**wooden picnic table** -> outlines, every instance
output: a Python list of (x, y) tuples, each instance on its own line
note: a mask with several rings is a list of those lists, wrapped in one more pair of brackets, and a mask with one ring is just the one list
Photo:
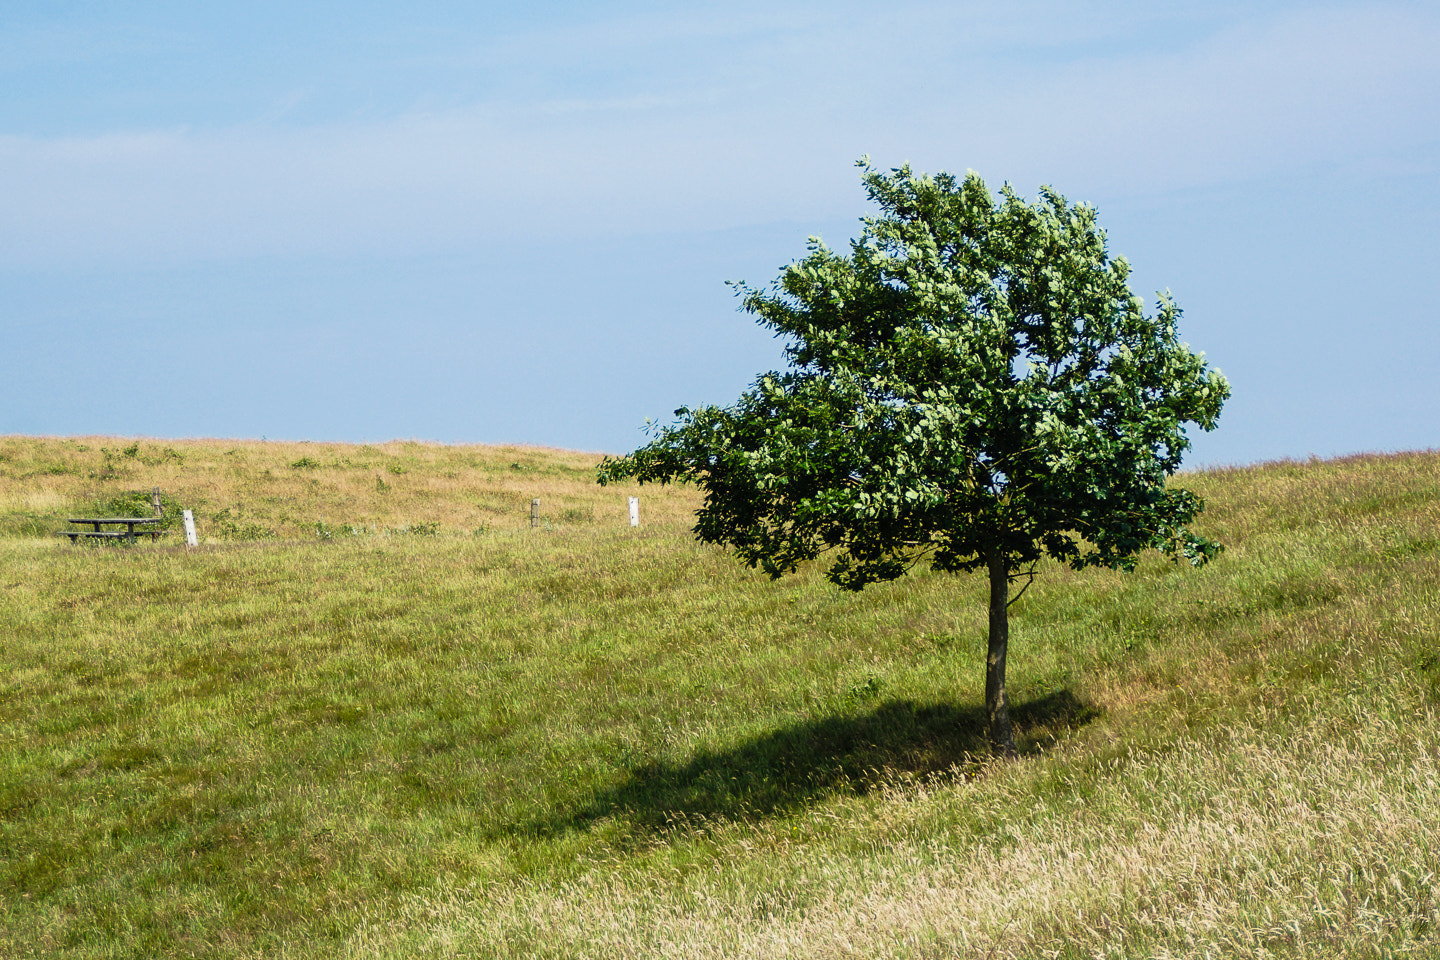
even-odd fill
[[(91, 524), (94, 530), (61, 531), (63, 535), (70, 537), (72, 543), (77, 543), (80, 537), (93, 538), (126, 538), (133, 540), (137, 537), (136, 526), (159, 524), (163, 518), (159, 517), (137, 518), (109, 517), (107, 518), (69, 518), (68, 522), (75, 524)], [(103, 530), (102, 526), (126, 524), (126, 532)], [(159, 530), (141, 530), (139, 535), (150, 535), (153, 540), (164, 532)]]

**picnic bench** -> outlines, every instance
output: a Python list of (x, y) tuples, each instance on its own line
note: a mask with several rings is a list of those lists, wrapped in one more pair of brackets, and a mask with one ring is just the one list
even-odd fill
[[(108, 518), (68, 518), (69, 523), (81, 525), (88, 524), (92, 525), (92, 530), (61, 531), (61, 534), (69, 537), (72, 543), (77, 543), (81, 537), (102, 539), (115, 538), (126, 538), (133, 541), (137, 536), (148, 535), (154, 540), (165, 532), (158, 529), (141, 530), (137, 535), (136, 527), (158, 524), (162, 521), (163, 517), (136, 518), (110, 517)], [(105, 525), (126, 525), (126, 531), (102, 529)]]

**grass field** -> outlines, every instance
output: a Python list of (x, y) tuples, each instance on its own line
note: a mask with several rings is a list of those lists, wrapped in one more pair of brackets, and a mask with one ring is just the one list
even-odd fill
[[(1048, 568), (1012, 612), (1010, 679), (1022, 759), (992, 764), (983, 755), (984, 580), (922, 574), (852, 596), (810, 571), (773, 583), (687, 535), (694, 490), (596, 487), (593, 455), (530, 448), (0, 437), (0, 957), (494, 958), (1409, 957), (1440, 954), (1440, 453), (1260, 465), (1177, 477), (1209, 500), (1202, 531), (1228, 544), (1219, 561), (1197, 572), (1150, 558), (1133, 575)], [(187, 550), (174, 530), (158, 544), (73, 545), (57, 535), (68, 516), (142, 509), (152, 488), (196, 515), (202, 545)], [(628, 526), (626, 496), (641, 496), (642, 526)], [(539, 497), (543, 522), (531, 530), (528, 505)]]

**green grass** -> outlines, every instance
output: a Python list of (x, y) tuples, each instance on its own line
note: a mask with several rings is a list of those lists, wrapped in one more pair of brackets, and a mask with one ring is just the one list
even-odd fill
[[(517, 448), (2, 438), (0, 457), (0, 957), (768, 957), (1417, 956), (1440, 947), (1440, 454), (1273, 464), (1179, 477), (1210, 500), (1203, 530), (1229, 549), (1200, 572), (1148, 559), (1134, 575), (1049, 568), (1012, 611), (1011, 689), (1023, 758), (998, 765), (983, 756), (984, 582), (923, 574), (851, 596), (810, 570), (774, 584), (688, 537), (693, 490), (595, 488), (592, 455)], [(73, 546), (55, 534), (70, 517), (154, 486), (199, 518), (203, 545)], [(640, 495), (643, 526), (629, 528), (624, 497)], [(544, 524), (529, 529), (529, 498), (542, 497)]]

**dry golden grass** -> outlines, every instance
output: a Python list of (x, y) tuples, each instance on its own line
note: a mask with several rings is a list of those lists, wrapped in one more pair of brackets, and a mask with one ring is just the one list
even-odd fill
[[(813, 568), (773, 584), (689, 537), (695, 490), (596, 488), (593, 455), (517, 448), (0, 437), (0, 957), (502, 958), (1403, 957), (1435, 955), (1440, 938), (1440, 454), (1262, 465), (1177, 478), (1210, 499), (1203, 532), (1227, 543), (1226, 554), (1200, 572), (1147, 559), (1133, 575), (1048, 568), (1012, 613), (1011, 684), (1024, 758), (1008, 765), (980, 762), (984, 583), (923, 573), (855, 595), (834, 591)], [(66, 518), (153, 486), (200, 516), (204, 547), (77, 548), (54, 536)], [(644, 526), (629, 530), (624, 497), (639, 493)], [(529, 530), (530, 498), (542, 497), (546, 524)]]
[[(1384, 946), (1432, 944), (1440, 907), (1435, 870), (1440, 838), (1440, 789), (1433, 709), (1403, 719), (1362, 715), (1308, 724), (1283, 739), (1251, 731), (1184, 740), (1164, 755), (1126, 754), (1111, 761), (1099, 781), (1074, 782), (1068, 795), (1036, 779), (1057, 769), (1021, 765), (966, 784), (893, 787), (879, 802), (846, 804), (814, 813), (846, 824), (841, 837), (793, 844), (740, 831), (716, 830), (716, 868), (670, 877), (597, 871), (559, 887), (527, 883), (496, 890), (456, 888), (409, 900), (399, 916), (358, 929), (346, 954), (362, 958), (543, 956), (547, 957), (808, 960), (976, 957), (1359, 957), (1384, 953)], [(955, 837), (948, 828), (978, 813), (994, 819), (996, 833), (984, 838)], [(1383, 766), (1373, 763), (1377, 750), (1392, 755)]]
[(596, 487), (593, 471), (601, 455), (523, 446), (447, 445), (402, 441), (371, 445), (243, 440), (159, 440), (104, 437), (42, 438), (0, 436), (0, 518), (9, 513), (13, 528), (20, 516), (64, 528), (65, 515), (91, 510), (124, 492), (158, 489), (179, 508), (193, 509), (202, 540), (315, 539), (318, 523), (334, 534), (429, 528), (450, 533), (529, 528), (531, 499), (540, 498), (542, 521), (551, 525), (628, 525), (628, 496), (642, 498), (642, 524), (687, 524), (699, 498), (687, 488)]

